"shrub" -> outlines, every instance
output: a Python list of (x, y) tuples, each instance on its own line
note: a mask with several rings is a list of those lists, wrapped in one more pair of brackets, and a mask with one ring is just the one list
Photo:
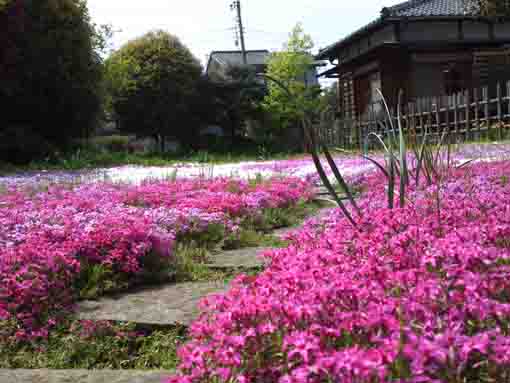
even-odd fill
[(110, 152), (114, 153), (121, 152), (127, 152), (129, 148), (129, 142), (130, 138), (128, 136), (124, 136), (114, 135), (115, 136), (110, 136), (96, 137), (90, 141), (95, 148), (104, 150)]
[(46, 139), (38, 133), (34, 131), (29, 127), (25, 126), (12, 126), (12, 125), (0, 131), (0, 160), (19, 165), (24, 164), (35, 159), (41, 159), (51, 153), (52, 147)]
[[(90, 20), (86, 4), (84, 0), (43, 0), (39, 1), (11, 0), (4, 8), (0, 8), (0, 81), (3, 85), (0, 89), (0, 105), (2, 105), (2, 124), (0, 132), (20, 126), (26, 127), (34, 137), (40, 137), (52, 144), (64, 147), (71, 138), (85, 136), (95, 123), (100, 109), (100, 85), (102, 70), (100, 57), (95, 51), (96, 31)], [(24, 140), (10, 144), (16, 146), (16, 151), (22, 154), (19, 158), (25, 161), (33, 156), (33, 146), (29, 145), (25, 153)]]

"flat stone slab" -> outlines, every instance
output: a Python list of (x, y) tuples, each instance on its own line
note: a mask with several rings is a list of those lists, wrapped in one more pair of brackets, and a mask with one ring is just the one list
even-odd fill
[(208, 282), (206, 283), (184, 283), (150, 288), (124, 294), (114, 297), (103, 298), (97, 301), (84, 301), (79, 304), (77, 313), (80, 319), (99, 320), (105, 320), (137, 323), (143, 325), (170, 325), (177, 324), (190, 325), (200, 314), (198, 307), (199, 300), (211, 294), (225, 292), (228, 286), (223, 282)]
[(124, 370), (112, 371), (114, 370), (0, 370), (0, 383), (160, 383), (173, 373), (170, 371), (146, 371)]
[(264, 251), (269, 250), (269, 248), (253, 247), (255, 248), (246, 248), (229, 251), (225, 251), (215, 254), (211, 254), (210, 261), (207, 265), (208, 267), (216, 269), (252, 269), (265, 266), (265, 262), (259, 255)]
[[(300, 225), (298, 226), (290, 227), (286, 228), (278, 229), (273, 232), (273, 236), (274, 235), (281, 238), (282, 237), (303, 227)], [(322, 208), (313, 215), (307, 217), (307, 221), (309, 219), (315, 218), (319, 218), (319, 219), (324, 217), (332, 211), (336, 209), (336, 207), (324, 207), (326, 208)], [(327, 202), (331, 202), (333, 205), (336, 202), (329, 200), (328, 199)], [(320, 200), (323, 201), (327, 201), (323, 199), (322, 199)]]
[[(321, 186), (323, 187), (316, 188), (316, 190), (315, 191), (317, 196), (329, 196), (330, 194), (329, 190), (325, 187)], [(348, 199), (347, 195), (344, 194), (344, 192), (339, 190), (335, 188), (335, 190), (338, 195), (340, 199), (345, 200), (343, 199)]]

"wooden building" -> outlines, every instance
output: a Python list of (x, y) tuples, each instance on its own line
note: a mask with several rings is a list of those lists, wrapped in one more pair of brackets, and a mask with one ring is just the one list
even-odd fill
[(397, 100), (399, 89), (403, 90), (405, 103), (428, 97), (452, 94), (460, 91), (488, 85), (502, 79), (510, 79), (509, 51), (510, 43), (510, 18), (489, 18), (477, 16), (468, 0), (411, 0), (382, 10), (379, 18), (345, 38), (320, 51), (316, 58), (330, 61), (335, 67), (320, 75), (338, 79), (339, 93), (339, 117), (343, 119), (358, 119), (369, 114), (383, 113), (377, 88), (381, 89), (388, 101), (394, 105)]

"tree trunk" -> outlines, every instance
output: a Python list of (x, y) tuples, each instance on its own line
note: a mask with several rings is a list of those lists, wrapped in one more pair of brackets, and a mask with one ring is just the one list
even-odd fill
[(162, 154), (165, 153), (165, 141), (166, 139), (164, 135), (160, 135), (160, 149)]

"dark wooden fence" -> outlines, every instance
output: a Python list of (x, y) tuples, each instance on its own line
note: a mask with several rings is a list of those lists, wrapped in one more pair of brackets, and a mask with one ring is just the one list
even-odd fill
[[(422, 136), (426, 130), (431, 137), (440, 137), (446, 132), (451, 139), (457, 142), (482, 139), (497, 140), (504, 139), (508, 135), (510, 128), (510, 80), (490, 86), (459, 92), (453, 95), (446, 95), (416, 99), (401, 106), (401, 121), (405, 131)], [(318, 133), (321, 140), (328, 145), (348, 149), (359, 148), (363, 150), (374, 146), (374, 140), (368, 140), (370, 131), (386, 136), (390, 130), (389, 117), (382, 102), (369, 105), (368, 112), (356, 119), (335, 120), (331, 119), (324, 119), (316, 127)], [(397, 114), (395, 109), (391, 107), (390, 112), (393, 122), (397, 127)]]

